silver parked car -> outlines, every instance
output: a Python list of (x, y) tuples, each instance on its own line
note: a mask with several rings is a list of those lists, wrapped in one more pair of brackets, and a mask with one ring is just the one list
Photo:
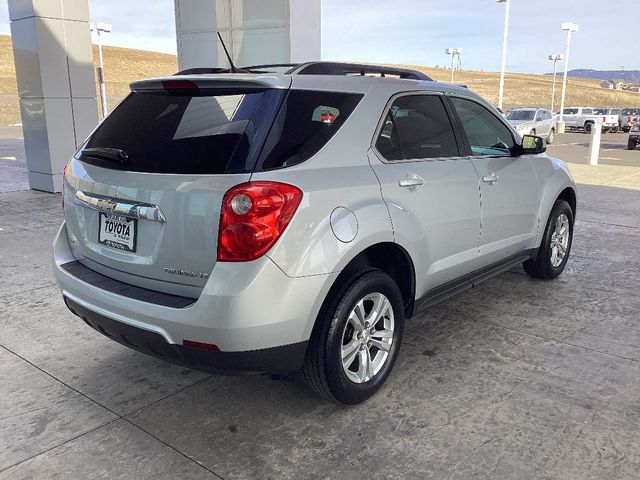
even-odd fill
[(516, 108), (508, 111), (506, 117), (510, 124), (514, 126), (520, 135), (537, 135), (546, 139), (546, 143), (550, 144), (553, 143), (557, 129), (556, 121), (551, 111), (543, 108)]
[[(229, 73), (223, 70), (201, 70), (132, 83), (131, 93), (94, 131), (64, 169), (64, 222), (54, 242), (53, 265), (56, 279), (68, 308), (96, 331), (131, 348), (184, 365), (209, 371), (301, 371), (309, 387), (326, 398), (349, 404), (361, 402), (373, 395), (387, 379), (399, 353), (405, 321), (429, 306), (520, 263), (534, 278), (553, 279), (565, 269), (571, 247), (576, 206), (576, 187), (563, 161), (545, 156), (542, 138), (519, 135), (487, 101), (465, 88), (435, 82), (419, 72), (374, 66), (316, 62), (293, 66), (285, 73)], [(248, 72), (268, 72), (268, 67), (245, 67)]]

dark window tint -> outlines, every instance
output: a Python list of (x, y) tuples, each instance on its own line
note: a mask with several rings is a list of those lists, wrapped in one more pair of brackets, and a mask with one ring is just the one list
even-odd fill
[(358, 94), (317, 91), (291, 90), (288, 95), (273, 125), (264, 147), (260, 163), (258, 168), (264, 170), (285, 167), (301, 163), (317, 153), (335, 134), (345, 122), (359, 102), (363, 95)]
[(376, 148), (386, 160), (402, 160), (403, 158), (397, 129), (395, 126), (393, 114), (391, 110), (386, 117), (376, 143)]
[(521, 121), (530, 121), (534, 119), (535, 111), (531, 110), (512, 110), (507, 113), (506, 117), (508, 120)]
[(92, 148), (120, 149), (126, 153), (130, 161), (123, 163), (82, 153), (80, 158), (84, 162), (103, 167), (140, 172), (190, 174), (218, 174), (230, 172), (248, 171), (252, 168), (245, 163), (249, 147), (260, 125), (256, 125), (252, 120), (264, 97), (269, 97), (266, 92), (204, 96), (182, 96), (162, 94), (131, 94), (108, 116), (91, 137), (85, 147)]
[(563, 110), (563, 115), (574, 115), (578, 113), (578, 109), (574, 108), (567, 108)]
[(594, 109), (586, 108), (581, 111), (582, 115), (592, 115), (594, 113), (593, 110)]
[(450, 120), (440, 97), (433, 95), (413, 95), (400, 97), (393, 103), (376, 143), (376, 148), (387, 160), (412, 159), (421, 159), (460, 156)]
[(475, 102), (465, 99), (453, 97), (451, 99), (455, 107), (470, 144), (472, 155), (485, 155), (502, 156), (509, 155), (515, 143), (510, 129), (485, 107)]

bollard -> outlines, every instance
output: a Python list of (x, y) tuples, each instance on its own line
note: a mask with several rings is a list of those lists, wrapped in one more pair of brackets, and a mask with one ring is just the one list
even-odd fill
[(565, 133), (565, 131), (566, 125), (564, 121), (558, 121), (556, 125), (556, 133), (561, 134)]
[(591, 132), (590, 144), (589, 151), (589, 165), (598, 165), (600, 147), (602, 131), (602, 125), (600, 122), (596, 122), (593, 126)]

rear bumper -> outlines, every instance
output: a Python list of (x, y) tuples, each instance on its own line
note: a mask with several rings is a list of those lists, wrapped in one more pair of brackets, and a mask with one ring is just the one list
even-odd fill
[(208, 372), (226, 374), (242, 371), (251, 372), (285, 372), (297, 369), (302, 364), (306, 350), (307, 341), (283, 346), (257, 350), (238, 352), (229, 352), (211, 351), (185, 346), (168, 343), (161, 335), (147, 330), (116, 321), (92, 311), (65, 297), (65, 302), (70, 311), (81, 318), (86, 323), (100, 333), (123, 345), (146, 354), (154, 356), (170, 362)]
[[(298, 369), (302, 361), (300, 350), (309, 337), (322, 302), (338, 273), (294, 278), (286, 275), (266, 256), (252, 262), (235, 263), (217, 262), (200, 296), (181, 305), (165, 299), (161, 301), (133, 286), (125, 284), (112, 288), (88, 275), (79, 274), (80, 269), (69, 268), (69, 264), (76, 261), (71, 252), (64, 223), (53, 244), (53, 270), (56, 281), (67, 303), (75, 313), (85, 317), (91, 326), (106, 325), (117, 332), (124, 331), (126, 339), (130, 336), (152, 338), (151, 342), (130, 342), (136, 345), (152, 345), (154, 350), (144, 347), (135, 348), (160, 357), (154, 351), (164, 352), (161, 358), (202, 369), (217, 370), (283, 371)], [(217, 345), (222, 352), (211, 352), (182, 346), (185, 340)], [(135, 349), (124, 340), (112, 337), (116, 341)], [(291, 356), (287, 361), (282, 360), (286, 356)], [(277, 347), (279, 352), (270, 352)]]

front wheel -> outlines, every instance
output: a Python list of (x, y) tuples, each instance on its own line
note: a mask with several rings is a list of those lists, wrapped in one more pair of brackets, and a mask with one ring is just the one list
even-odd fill
[(635, 150), (636, 148), (636, 142), (630, 139), (629, 138), (628, 144), (627, 146), (628, 150)]
[(543, 279), (551, 279), (555, 278), (562, 273), (568, 260), (572, 243), (574, 220), (573, 213), (568, 203), (563, 200), (557, 200), (548, 219), (541, 245), (535, 258), (526, 261), (523, 264), (524, 269), (531, 277)]
[(398, 354), (404, 327), (404, 313), (402, 296), (396, 283), (384, 272), (377, 270), (370, 270), (353, 277), (332, 293), (323, 306), (310, 340), (302, 372), (306, 384), (314, 391), (327, 399), (347, 404), (361, 403), (376, 393), (388, 378)]
[(546, 140), (547, 144), (552, 144), (555, 138), (555, 129), (551, 129)]
[(618, 133), (618, 128), (617, 126), (612, 128), (611, 128), (610, 132), (616, 134), (614, 133)]
[(584, 129), (585, 133), (589, 134), (591, 133), (593, 124), (591, 123), (587, 123), (584, 125)]

